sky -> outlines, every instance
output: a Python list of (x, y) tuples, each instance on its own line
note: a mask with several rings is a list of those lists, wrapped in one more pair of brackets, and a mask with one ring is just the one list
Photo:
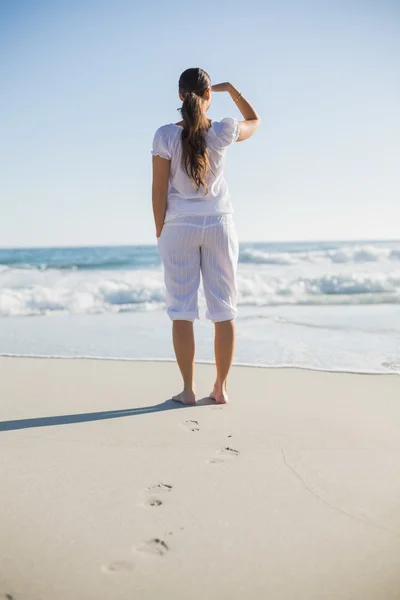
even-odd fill
[[(339, 0), (333, 1), (206, 0), (197, 2), (117, 0), (0, 0), (0, 247), (26, 247), (155, 244), (155, 232), (151, 204), (151, 145), (155, 130), (163, 124), (179, 121), (178, 79), (183, 69), (200, 66), (208, 72), (213, 83), (230, 80), (254, 106), (262, 118), (262, 126), (252, 138), (228, 148), (225, 173), (235, 211), (236, 227), (241, 241), (268, 241), (400, 239), (400, 0)], [(241, 119), (241, 114), (228, 94), (213, 94), (209, 115), (214, 120), (229, 116)]]

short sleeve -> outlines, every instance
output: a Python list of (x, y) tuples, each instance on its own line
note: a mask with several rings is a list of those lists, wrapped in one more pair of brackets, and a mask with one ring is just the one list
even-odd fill
[(151, 154), (159, 156), (166, 159), (171, 160), (171, 153), (169, 147), (168, 141), (165, 130), (162, 126), (156, 130), (154, 136), (152, 146)]
[(236, 142), (239, 136), (239, 121), (234, 118), (229, 117), (222, 119), (219, 123), (218, 139), (219, 139), (220, 146), (224, 148), (229, 146), (233, 143)]

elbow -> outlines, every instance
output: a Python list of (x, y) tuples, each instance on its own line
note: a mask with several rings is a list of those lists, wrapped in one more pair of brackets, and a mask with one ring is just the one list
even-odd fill
[(248, 122), (251, 122), (253, 126), (254, 130), (255, 131), (261, 124), (261, 118), (257, 115), (253, 118), (248, 120)]

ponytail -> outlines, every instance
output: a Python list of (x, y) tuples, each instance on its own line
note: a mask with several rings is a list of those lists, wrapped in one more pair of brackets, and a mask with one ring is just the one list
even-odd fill
[(189, 69), (181, 75), (179, 85), (180, 91), (184, 99), (180, 110), (184, 123), (184, 127), (181, 135), (182, 149), (182, 160), (183, 166), (189, 178), (195, 183), (197, 192), (202, 185), (207, 195), (208, 191), (208, 186), (205, 179), (208, 170), (211, 170), (208, 151), (205, 138), (204, 115), (202, 108), (202, 96), (210, 86), (210, 79), (207, 73), (201, 69)]

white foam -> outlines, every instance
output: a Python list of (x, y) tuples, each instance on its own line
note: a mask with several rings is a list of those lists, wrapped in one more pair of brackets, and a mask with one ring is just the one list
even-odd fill
[[(280, 362), (274, 364), (262, 363), (256, 363), (233, 360), (233, 367), (239, 367), (260, 369), (288, 369), (306, 371), (350, 374), (361, 375), (382, 375), (393, 374), (400, 375), (400, 364), (383, 364), (378, 368), (368, 370), (347, 368), (334, 368), (302, 365)], [(174, 363), (177, 361), (172, 358), (160, 358), (162, 357), (149, 358), (145, 357), (141, 358), (87, 355), (76, 355), (72, 356), (59, 354), (55, 355), (22, 353), (0, 353), (0, 357), (5, 358), (42, 359), (63, 360), (74, 360), (103, 361), (159, 363)], [(195, 359), (197, 364), (214, 365), (216, 361), (212, 360)]]
[(298, 277), (293, 279), (272, 277), (259, 274), (251, 277), (240, 274), (238, 276), (240, 304), (261, 306), (291, 304), (361, 304), (396, 303), (400, 302), (400, 273), (397, 277), (382, 273), (373, 274), (359, 273), (349, 274), (327, 274), (316, 278)]
[(289, 265), (296, 264), (298, 261), (294, 255), (289, 253), (271, 253), (263, 252), (258, 250), (246, 248), (241, 255), (241, 261), (244, 262), (259, 264), (284, 265)]
[(16, 269), (9, 269), (0, 275), (0, 316), (32, 316), (63, 312), (74, 314), (88, 314), (156, 309), (164, 304), (164, 288), (161, 271), (156, 269), (147, 271), (85, 272), (70, 272), (55, 270), (37, 271), (23, 271)]
[(400, 261), (400, 245), (394, 248), (387, 246), (369, 244), (367, 245), (344, 245), (339, 248), (332, 250), (320, 250), (305, 252), (267, 252), (251, 248), (244, 248), (241, 254), (241, 261), (245, 263), (280, 265), (294, 265), (302, 262), (319, 263), (324, 262), (338, 264), (348, 264), (353, 263), (358, 266), (361, 263), (368, 263), (372, 262), (386, 264), (390, 261)]
[[(70, 271), (51, 269), (44, 271), (10, 269), (0, 272), (0, 316), (25, 316), (46, 315), (58, 313), (85, 314), (156, 310), (165, 307), (165, 292), (162, 269), (158, 268), (132, 271)], [(282, 265), (277, 276), (274, 265), (240, 265), (238, 273), (239, 295), (239, 305), (261, 306), (322, 304), (359, 304), (400, 303), (400, 271), (388, 272), (357, 270), (347, 264), (339, 271), (328, 273), (323, 267), (302, 264), (304, 266)], [(200, 304), (204, 305), (204, 294), (200, 291)]]

